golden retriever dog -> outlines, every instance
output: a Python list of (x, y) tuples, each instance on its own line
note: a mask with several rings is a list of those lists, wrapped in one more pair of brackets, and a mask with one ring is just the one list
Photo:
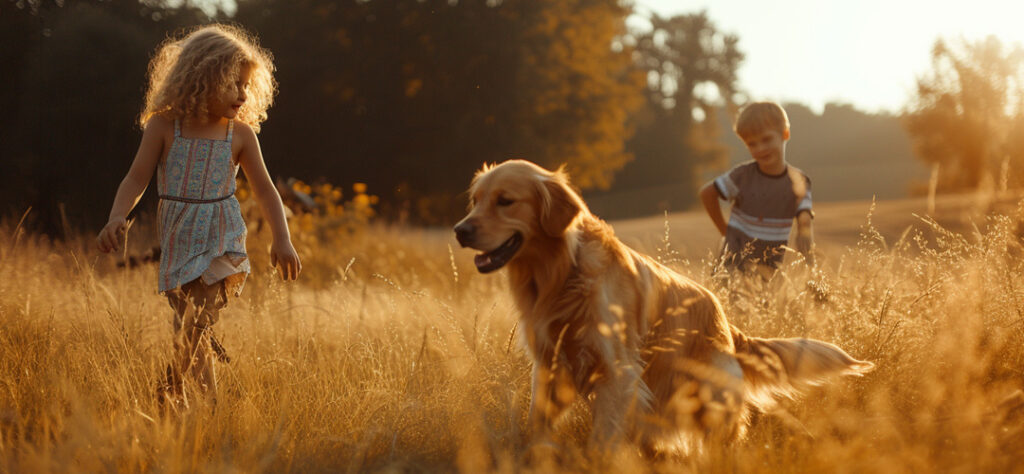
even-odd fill
[(729, 441), (742, 437), (750, 407), (767, 408), (778, 396), (791, 396), (802, 387), (819, 384), (836, 375), (861, 375), (874, 367), (870, 362), (858, 361), (833, 344), (809, 339), (765, 339), (748, 337), (729, 324), (718, 300), (709, 290), (618, 241), (609, 225), (591, 214), (562, 169), (552, 172), (524, 160), (512, 160), (496, 165), (484, 165), (470, 184), (470, 213), (453, 228), (460, 245), (480, 251), (473, 261), (480, 272), (487, 273), (507, 267), (527, 351), (533, 363), (529, 422), (535, 436), (546, 437), (554, 421), (580, 396), (589, 401), (592, 413), (591, 444), (604, 445), (632, 440), (646, 452), (690, 450), (708, 441)]

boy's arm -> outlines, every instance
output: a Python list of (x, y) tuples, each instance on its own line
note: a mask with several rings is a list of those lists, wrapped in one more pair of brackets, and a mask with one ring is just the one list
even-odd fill
[(97, 248), (104, 253), (119, 249), (119, 245), (127, 228), (127, 216), (138, 202), (148, 186), (154, 171), (163, 151), (165, 133), (170, 129), (167, 120), (157, 115), (146, 124), (141, 142), (135, 157), (129, 170), (119, 186), (111, 209), (107, 223), (97, 236)]
[(812, 213), (808, 210), (800, 212), (797, 216), (797, 226), (796, 245), (797, 249), (805, 258), (808, 265), (814, 266), (814, 257), (813, 252), (814, 248), (812, 222)]
[(723, 236), (726, 234), (727, 226), (722, 213), (721, 206), (719, 201), (721, 196), (713, 181), (708, 183), (700, 190), (699, 195), (706, 211), (719, 232)]
[(281, 277), (287, 280), (295, 280), (301, 270), (301, 261), (292, 244), (281, 198), (270, 177), (264, 162), (257, 137), (251, 128), (242, 123), (236, 122), (236, 136), (243, 141), (238, 161), (252, 189), (264, 217), (269, 222), (273, 235), (273, 242), (271, 250), (271, 264), (276, 267), (279, 263), (282, 269)]

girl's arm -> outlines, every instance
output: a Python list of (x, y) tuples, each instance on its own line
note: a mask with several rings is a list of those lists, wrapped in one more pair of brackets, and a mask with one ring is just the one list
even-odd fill
[(241, 140), (241, 148), (238, 160), (244, 172), (265, 219), (269, 222), (273, 235), (273, 242), (271, 250), (271, 264), (276, 267), (280, 263), (282, 279), (295, 280), (301, 270), (300, 259), (292, 244), (282, 201), (270, 177), (264, 162), (257, 137), (249, 126), (236, 121), (235, 132), (236, 138)]
[(164, 139), (171, 126), (168, 120), (155, 115), (146, 125), (140, 145), (132, 164), (127, 174), (120, 184), (111, 209), (107, 223), (97, 237), (97, 248), (104, 253), (119, 249), (119, 245), (127, 229), (126, 219), (128, 215), (138, 202), (148, 186), (156, 166), (162, 154), (164, 146)]
[(709, 182), (700, 190), (699, 195), (706, 211), (722, 236), (726, 235), (727, 225), (722, 214), (720, 202), (720, 196), (713, 182)]

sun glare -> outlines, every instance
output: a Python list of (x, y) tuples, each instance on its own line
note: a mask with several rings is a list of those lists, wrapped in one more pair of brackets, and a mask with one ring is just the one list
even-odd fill
[(746, 55), (739, 72), (741, 87), (752, 96), (762, 99), (801, 102), (818, 111), (828, 102), (850, 103), (866, 111), (900, 111), (914, 91), (916, 78), (930, 67), (931, 50), (937, 39), (977, 41), (993, 35), (1008, 47), (1017, 44), (1024, 46), (1024, 28), (1020, 28), (1020, 18), (1024, 18), (1024, 3), (1006, 0), (974, 0), (968, 4), (955, 0), (864, 0), (856, 3), (809, 0), (787, 0), (769, 5), (743, 0), (636, 0), (636, 15), (630, 18), (629, 25), (634, 28), (651, 28), (645, 18), (653, 14), (665, 17), (705, 11), (718, 30), (739, 36), (739, 48)]
[(996, 36), (1005, 43), (1017, 43), (1024, 47), (1024, 31), (1021, 27), (1020, 21), (1024, 16), (1024, 3), (1008, 1), (1003, 1), (998, 8), (985, 8), (971, 10), (968, 14), (971, 21), (964, 26), (964, 34), (971, 37), (982, 38), (989, 35)]

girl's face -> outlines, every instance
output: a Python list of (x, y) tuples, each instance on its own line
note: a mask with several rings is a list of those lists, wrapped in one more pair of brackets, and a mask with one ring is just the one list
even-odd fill
[(238, 75), (237, 81), (229, 85), (226, 89), (213, 93), (208, 102), (208, 110), (211, 119), (218, 120), (223, 117), (224, 118), (232, 119), (236, 117), (241, 107), (247, 99), (246, 90), (248, 86), (252, 72), (250, 66), (242, 66)]

